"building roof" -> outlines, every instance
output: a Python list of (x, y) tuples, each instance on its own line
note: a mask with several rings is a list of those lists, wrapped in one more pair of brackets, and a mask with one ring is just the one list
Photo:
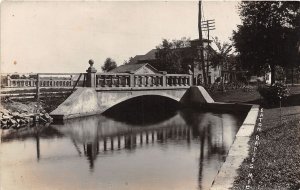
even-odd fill
[[(152, 49), (144, 55), (137, 55), (130, 60), (129, 64), (147, 63), (151, 63), (156, 60), (156, 53), (159, 51), (156, 49)], [(194, 54), (195, 46), (199, 43), (199, 39), (194, 39), (196, 40), (191, 40), (191, 47), (185, 47), (173, 49), (171, 50), (174, 51), (181, 53), (182, 56), (186, 58), (190, 58), (194, 56)], [(203, 46), (206, 47), (210, 48), (209, 49), (214, 51), (214, 50), (211, 46), (207, 46), (208, 42), (212, 42), (212, 41), (207, 39), (203, 39), (203, 42), (207, 44)]]
[(136, 64), (130, 64), (122, 65), (116, 68), (111, 70), (111, 71), (108, 72), (111, 73), (133, 73), (137, 71), (143, 67), (146, 66), (155, 72), (160, 72), (149, 64), (147, 63), (138, 63)]
[(153, 49), (151, 50), (144, 55), (137, 55), (130, 60), (129, 64), (138, 64), (136, 63), (146, 61), (148, 62), (150, 60), (155, 60), (156, 58), (156, 54), (157, 50), (155, 49)]

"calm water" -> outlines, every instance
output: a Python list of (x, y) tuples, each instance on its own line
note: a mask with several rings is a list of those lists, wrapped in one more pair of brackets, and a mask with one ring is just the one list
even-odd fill
[(208, 189), (223, 162), (236, 133), (244, 118), (235, 116), (231, 114), (224, 114), (208, 112), (198, 112), (194, 110), (185, 109), (169, 111), (167, 115), (155, 111), (150, 114), (138, 111), (134, 116), (143, 119), (137, 120), (127, 117), (130, 113), (119, 109), (118, 117), (114, 118), (101, 115), (71, 120), (62, 125), (54, 125), (40, 129), (23, 130), (16, 133), (2, 134), (1, 157), (1, 187), (6, 190), (13, 189), (52, 189), (113, 189), (138, 190), (143, 189), (147, 190), (170, 189)]

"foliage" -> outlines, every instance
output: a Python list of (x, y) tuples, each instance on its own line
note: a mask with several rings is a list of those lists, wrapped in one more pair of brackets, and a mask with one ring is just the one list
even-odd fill
[(284, 68), (280, 66), (276, 65), (278, 66), (275, 66), (275, 77), (277, 78), (274, 78), (278, 81), (284, 81), (285, 75)]
[(111, 58), (107, 58), (104, 63), (104, 64), (101, 68), (103, 72), (107, 72), (117, 67), (117, 66), (116, 62), (112, 59)]
[(272, 76), (271, 80), (273, 84), (275, 81), (275, 66), (278, 65), (285, 67), (292, 66), (299, 64), (299, 45), (300, 25), (299, 21), (300, 17), (300, 2), (261, 1), (242, 1), (239, 6), (240, 16), (242, 21), (242, 25), (239, 25), (237, 31), (234, 31), (233, 38), (234, 45), (240, 56), (243, 67), (249, 70), (254, 74), (260, 74), (261, 69), (266, 72), (270, 66)]
[(129, 57), (129, 59), (128, 60), (124, 60), (123, 65), (125, 65), (130, 64), (133, 59), (133, 57)]
[(270, 86), (263, 86), (258, 88), (258, 90), (260, 94), (264, 99), (267, 104), (270, 105), (277, 105), (281, 99), (282, 100), (287, 99), (290, 93), (288, 88), (285, 84), (280, 82), (276, 82)]
[(209, 54), (209, 59), (213, 67), (220, 66), (224, 66), (222, 67), (228, 69), (227, 67), (231, 65), (230, 62), (232, 59), (232, 45), (231, 45), (228, 43), (227, 42), (221, 43), (217, 37), (216, 37), (212, 39), (217, 48), (217, 51), (214, 50), (208, 46), (207, 50)]
[(9, 76), (11, 77), (9, 78), (14, 79), (20, 79), (20, 75), (18, 74), (13, 74)]
[(193, 56), (191, 56), (191, 52), (189, 51), (185, 51), (190, 48), (190, 39), (185, 37), (178, 40), (174, 40), (170, 41), (166, 39), (163, 39), (162, 43), (158, 46), (156, 47), (157, 51), (156, 56), (156, 62), (152, 65), (159, 70), (163, 71), (167, 71), (169, 73), (186, 73), (188, 70), (188, 65), (193, 63)]

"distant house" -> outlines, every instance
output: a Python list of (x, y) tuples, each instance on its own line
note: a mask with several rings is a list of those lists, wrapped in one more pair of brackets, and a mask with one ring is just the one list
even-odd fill
[(264, 76), (256, 76), (254, 75), (250, 77), (249, 82), (250, 83), (254, 83), (261, 82), (267, 84), (269, 84), (270, 86), (271, 82), (271, 72), (266, 73)]
[(264, 79), (266, 84), (271, 84), (271, 72), (267, 72), (269, 73), (266, 73)]
[(151, 50), (144, 55), (137, 55), (130, 60), (129, 63), (130, 64), (145, 63), (150, 63), (150, 64), (156, 61), (156, 57), (157, 49), (153, 49)]
[[(172, 50), (175, 51), (179, 51), (184, 58), (185, 65), (186, 63), (187, 65), (186, 69), (187, 67), (186, 73), (189, 73), (188, 69), (188, 65), (190, 65), (193, 73), (194, 75), (194, 81), (197, 81), (197, 83), (202, 83), (203, 78), (202, 75), (203, 75), (201, 65), (199, 62), (199, 60), (195, 59), (195, 53), (197, 52), (197, 48), (199, 43), (199, 40), (192, 40), (191, 42), (191, 46), (189, 47), (179, 48)], [(130, 65), (137, 64), (146, 63), (154, 65), (157, 61), (156, 56), (158, 50), (156, 49), (152, 49), (144, 55), (137, 55), (132, 58), (129, 63)], [(221, 67), (219, 66), (214, 67), (210, 66), (208, 72), (208, 83), (210, 84), (214, 83), (217, 79), (221, 77), (222, 73), (221, 71)], [(203, 41), (204, 48), (210, 48), (213, 50), (208, 44), (209, 40), (205, 39)], [(204, 53), (205, 65), (207, 65), (208, 58), (208, 54), (205, 50)]]
[(116, 68), (108, 72), (110, 73), (125, 73), (142, 74), (155, 74), (160, 73), (159, 71), (148, 63), (138, 63), (134, 64), (130, 64), (122, 65)]

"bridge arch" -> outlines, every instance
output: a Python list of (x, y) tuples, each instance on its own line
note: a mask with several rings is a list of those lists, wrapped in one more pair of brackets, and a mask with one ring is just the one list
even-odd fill
[(194, 87), (177, 87), (145, 88), (122, 88), (116, 89), (94, 88), (82, 88), (78, 89), (72, 94), (60, 105), (53, 111), (49, 114), (56, 120), (63, 120), (65, 119), (79, 117), (101, 113), (118, 104), (125, 101), (135, 98), (143, 96), (158, 96), (167, 98), (178, 102), (189, 103), (210, 103), (214, 102), (213, 100), (205, 90), (202, 86), (196, 86)]
[(161, 97), (163, 99), (167, 99), (178, 103), (180, 102), (180, 98), (171, 95), (159, 93), (150, 93), (146, 94), (135, 94), (128, 96), (123, 97), (118, 99), (116, 99), (109, 104), (111, 105), (102, 111), (104, 112), (114, 107), (126, 102), (136, 99), (146, 97), (156, 97), (154, 98)]

